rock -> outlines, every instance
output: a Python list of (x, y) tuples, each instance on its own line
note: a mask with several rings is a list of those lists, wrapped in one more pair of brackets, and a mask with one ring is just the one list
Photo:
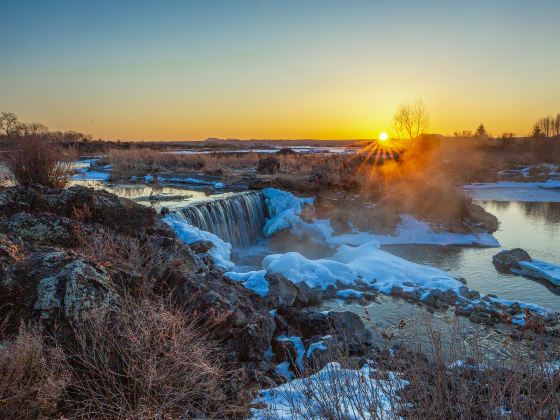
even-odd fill
[(337, 287), (331, 284), (332, 285), (327, 286), (326, 290), (324, 292), (324, 297), (327, 299), (332, 299), (336, 298), (337, 291), (338, 291)]
[(508, 273), (515, 273), (515, 269), (521, 271), (524, 269), (519, 265), (519, 262), (524, 261), (532, 261), (532, 260), (528, 253), (522, 249), (517, 248), (510, 250), (504, 250), (493, 256), (492, 262), (498, 271)]
[(97, 223), (110, 228), (119, 233), (135, 236), (158, 233), (168, 236), (173, 236), (170, 229), (157, 215), (154, 209), (117, 196), (104, 190), (97, 190), (81, 186), (74, 186), (67, 189), (58, 189), (43, 187), (36, 187), (32, 188), (17, 186), (0, 190), (0, 214), (9, 217), (22, 211), (29, 212), (53, 213), (60, 217), (64, 217), (82, 222)]
[(120, 299), (107, 272), (96, 263), (75, 252), (54, 248), (35, 252), (23, 259), (14, 261), (13, 274), (17, 281), (3, 282), (0, 286), (0, 315), (4, 321), (4, 326), (8, 334), (14, 334), (22, 323), (41, 321), (49, 333), (66, 333), (71, 325), (76, 326), (84, 320), (93, 317), (103, 317), (119, 306)]
[(227, 360), (236, 362), (259, 361), (263, 360), (264, 354), (270, 343), (275, 327), (275, 321), (264, 302), (255, 294), (238, 283), (225, 278), (219, 269), (195, 274), (186, 273), (182, 270), (171, 270), (166, 275), (172, 291), (172, 297), (174, 301), (195, 313), (211, 325), (214, 336), (222, 341), (227, 352), (225, 356)]
[[(90, 317), (103, 317), (110, 311), (116, 308), (120, 299), (113, 287), (110, 279), (103, 268), (79, 257), (66, 264), (62, 264), (62, 269), (55, 274), (44, 277), (39, 281), (34, 309), (40, 312), (40, 319), (54, 321), (63, 317), (75, 324)], [(65, 260), (68, 256), (63, 252), (46, 254), (43, 261), (46, 264), (60, 264), (58, 260)]]
[(288, 148), (282, 148), (275, 153), (278, 155), (295, 155), (298, 153), (293, 150), (294, 149)]
[(275, 174), (279, 171), (280, 167), (280, 163), (278, 159), (274, 157), (266, 157), (262, 158), (258, 161), (257, 168), (257, 172), (260, 174)]
[(286, 361), (290, 363), (291, 367), (290, 367), (293, 372), (297, 372), (301, 370), (297, 363), (298, 357), (297, 349), (292, 341), (287, 339), (282, 339), (276, 338), (272, 340), (272, 350), (275, 356), (277, 363), (281, 363)]
[(189, 244), (190, 249), (197, 254), (205, 254), (209, 252), (213, 247), (214, 245), (211, 241), (205, 240), (200, 240), (193, 243)]
[(31, 242), (35, 244), (48, 245), (52, 245), (73, 246), (78, 242), (77, 223), (69, 218), (61, 217), (51, 213), (46, 213), (32, 214), (22, 211), (2, 221), (2, 227), (5, 231), (18, 236), (25, 242)]
[(481, 312), (473, 311), (468, 316), (469, 320), (475, 323), (484, 323), (489, 324), (487, 323), (492, 323), (492, 318), (490, 314), (486, 312)]
[(480, 294), (478, 291), (472, 290), (465, 286), (461, 286), (459, 289), (459, 294), (464, 298), (469, 300), (473, 300), (480, 299)]
[(297, 306), (302, 307), (308, 306), (317, 305), (323, 300), (323, 293), (321, 288), (317, 287), (313, 288), (309, 287), (305, 281), (304, 281), (296, 284), (298, 291), (294, 304)]
[(363, 353), (363, 351), (372, 345), (372, 333), (367, 329), (359, 316), (352, 312), (348, 311), (334, 312), (321, 312), (310, 310), (298, 310), (291, 308), (287, 308), (281, 314), (293, 330), (292, 333), (303, 338), (307, 338), (315, 336), (321, 336), (332, 335), (345, 345), (352, 354)]
[(270, 308), (277, 308), (281, 306), (292, 306), (298, 294), (298, 288), (281, 274), (277, 273), (266, 273), (265, 278), (269, 284), (269, 290), (265, 298), (266, 301)]

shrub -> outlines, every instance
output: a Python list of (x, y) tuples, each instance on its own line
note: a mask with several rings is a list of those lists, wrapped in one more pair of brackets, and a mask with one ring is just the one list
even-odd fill
[(57, 411), (57, 405), (64, 393), (68, 380), (68, 372), (65, 367), (63, 354), (59, 347), (47, 347), (39, 330), (22, 327), (18, 335), (13, 341), (9, 341), (4, 347), (0, 347), (0, 418), (19, 418), (26, 419), (43, 418), (53, 416)]
[(54, 143), (31, 137), (19, 139), (13, 144), (13, 149), (7, 153), (4, 159), (11, 176), (16, 183), (23, 186), (30, 186), (39, 185), (56, 188), (63, 188), (67, 186), (73, 170), (70, 156), (61, 152), (61, 148)]
[(166, 302), (154, 302), (149, 299), (141, 301), (127, 299), (121, 308), (110, 321), (101, 319), (93, 320), (84, 330), (76, 331), (77, 346), (71, 350), (72, 381), (67, 402), (71, 415), (76, 417), (125, 418), (190, 418), (199, 417), (234, 416), (239, 408), (236, 397), (229, 398), (233, 390), (229, 386), (232, 373), (220, 361), (218, 348), (207, 336), (195, 320), (187, 318), (181, 310), (173, 308)]

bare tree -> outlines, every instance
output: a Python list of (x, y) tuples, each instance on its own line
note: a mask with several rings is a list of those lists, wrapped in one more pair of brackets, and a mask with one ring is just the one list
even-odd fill
[(24, 135), (27, 136), (43, 136), (47, 134), (49, 130), (48, 129), (44, 124), (34, 122), (36, 123), (32, 123), (22, 124), (22, 130)]
[(0, 135), (8, 137), (13, 137), (18, 135), (21, 131), (22, 125), (19, 121), (17, 116), (13, 113), (9, 112), (2, 112), (0, 115)]
[(393, 125), (395, 130), (400, 138), (406, 137), (412, 139), (417, 137), (425, 133), (429, 126), (429, 114), (422, 100), (418, 100), (411, 103), (401, 105), (397, 110), (393, 117)]

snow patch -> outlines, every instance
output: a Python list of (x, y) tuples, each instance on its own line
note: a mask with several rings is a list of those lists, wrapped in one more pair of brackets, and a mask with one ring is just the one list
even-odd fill
[(334, 362), (327, 364), (320, 372), (305, 378), (300, 378), (274, 388), (260, 391), (258, 396), (252, 403), (266, 406), (261, 409), (252, 409), (252, 419), (266, 419), (270, 418), (289, 419), (324, 418), (328, 412), (338, 418), (352, 419), (377, 418), (391, 418), (396, 417), (398, 408), (394, 406), (394, 401), (400, 401), (396, 393), (408, 384), (392, 371), (386, 375), (387, 379), (379, 379), (375, 369), (366, 364), (359, 370), (343, 369), (339, 363)]

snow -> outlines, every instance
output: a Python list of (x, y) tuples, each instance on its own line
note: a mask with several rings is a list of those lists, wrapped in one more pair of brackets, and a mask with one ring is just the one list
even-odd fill
[(351, 298), (359, 298), (363, 296), (362, 292), (352, 289), (343, 289), (345, 290), (341, 290), (337, 291), (336, 296), (339, 297), (346, 299)]
[(283, 378), (288, 381), (291, 381), (295, 376), (291, 370), (290, 369), (290, 362), (289, 364), (288, 360), (277, 365), (276, 370), (275, 368), (275, 373)]
[(268, 281), (265, 279), (266, 271), (264, 270), (260, 270), (258, 271), (251, 271), (244, 273), (229, 271), (225, 273), (225, 276), (231, 279), (231, 280), (240, 282), (248, 289), (252, 290), (260, 296), (263, 297), (268, 293), (269, 287)]
[(178, 237), (180, 239), (188, 245), (201, 240), (206, 240), (212, 242), (214, 246), (209, 251), (209, 255), (217, 266), (230, 271), (234, 265), (231, 261), (230, 258), (232, 246), (215, 235), (209, 232), (203, 231), (191, 225), (177, 214), (169, 214), (163, 219), (174, 231)]
[(303, 363), (303, 359), (305, 354), (305, 349), (302, 341), (300, 337), (296, 336), (278, 336), (276, 339), (281, 342), (291, 342), (293, 345), (296, 351), (297, 358), (295, 362), (299, 370), (303, 371), (304, 367)]
[(389, 372), (386, 379), (377, 379), (377, 371), (366, 364), (360, 370), (343, 369), (339, 363), (333, 362), (326, 365), (321, 371), (306, 378), (300, 378), (274, 388), (260, 391), (258, 396), (252, 403), (257, 404), (264, 404), (265, 408), (252, 409), (252, 419), (278, 418), (283, 419), (329, 418), (361, 419), (396, 417), (397, 413), (393, 411), (395, 401), (399, 402), (397, 392), (408, 383), (400, 378), (394, 372)]
[(483, 246), (486, 247), (499, 247), (498, 241), (489, 233), (468, 233), (438, 232), (434, 231), (430, 224), (416, 219), (413, 216), (404, 214), (400, 216), (400, 222), (397, 227), (394, 235), (378, 235), (365, 232), (357, 232), (335, 236), (332, 240), (333, 243), (338, 244), (359, 245), (374, 240), (383, 245), (410, 244), (449, 245)]
[(543, 182), (525, 182), (503, 181), (492, 183), (471, 184), (463, 186), (474, 200), (512, 201), (533, 202), (560, 202), (560, 180), (549, 179)]
[[(418, 288), (427, 289), (458, 290), (463, 284), (443, 271), (435, 268), (420, 265), (403, 259), (380, 249), (377, 242), (371, 242), (355, 247), (342, 245), (331, 259), (323, 259), (311, 260), (296, 252), (269, 255), (263, 259), (263, 268), (270, 273), (280, 273), (293, 282), (298, 283), (305, 281), (309, 287), (320, 287), (324, 290), (330, 285), (336, 285), (337, 281), (350, 286), (359, 282), (367, 284), (385, 294), (390, 294), (392, 288), (398, 286), (406, 290)], [(414, 286), (407, 286), (408, 282), (412, 282)]]
[(321, 341), (316, 342), (311, 344), (308, 349), (306, 353), (306, 355), (307, 359), (311, 359), (312, 356), (315, 351), (326, 351), (328, 350), (324, 342), (325, 341), (332, 338), (331, 336), (324, 336)]
[(262, 190), (269, 213), (269, 217), (263, 229), (265, 235), (268, 236), (285, 229), (292, 228), (296, 229), (300, 222), (304, 223), (299, 216), (305, 204), (312, 205), (315, 198), (299, 198), (288, 192), (272, 188), (266, 188)]
[(531, 261), (524, 261), (518, 262), (524, 269), (522, 274), (525, 274), (534, 277), (540, 278), (548, 281), (556, 286), (560, 286), (560, 265), (558, 265), (539, 260), (534, 259)]

